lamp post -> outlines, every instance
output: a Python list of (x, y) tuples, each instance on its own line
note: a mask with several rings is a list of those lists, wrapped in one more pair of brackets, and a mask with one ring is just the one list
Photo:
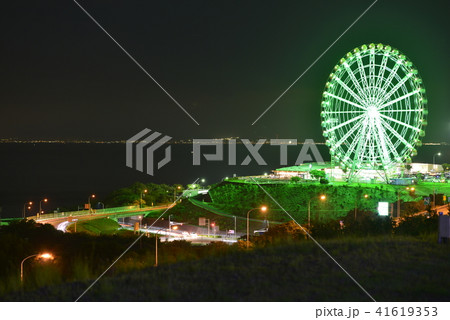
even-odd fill
[[(435, 186), (433, 183), (433, 208), (437, 207), (436, 206), (436, 197)], [(435, 159), (436, 155), (439, 156), (441, 156), (441, 153), (439, 152), (433, 155), (433, 171), (435, 171)]]
[(247, 250), (249, 247), (249, 218), (250, 212), (254, 210), (259, 209), (263, 212), (267, 211), (267, 207), (265, 206), (261, 206), (263, 207), (257, 208), (259, 207), (250, 209), (247, 213)]
[[(357, 218), (358, 204), (358, 196), (355, 201), (355, 208), (354, 210), (355, 222)], [(364, 197), (366, 199), (369, 197), (368, 194), (365, 194)]]
[(155, 262), (154, 267), (157, 267), (158, 265), (158, 233), (163, 230), (164, 230), (164, 228), (160, 228), (155, 234)]
[(172, 214), (171, 213), (168, 217), (169, 224), (168, 227), (169, 232), (168, 230), (168, 233), (167, 238), (168, 240), (170, 235), (171, 229), (171, 218)]
[(90, 202), (91, 198), (95, 198), (95, 194), (93, 194), (89, 196), (88, 199), (88, 208), (90, 214), (91, 212), (91, 204)]
[(42, 212), (42, 202), (46, 202), (45, 203), (49, 201), (47, 200), (49, 199), (45, 198), (41, 200), (40, 199), (39, 206), (39, 211), (38, 218)]
[[(308, 228), (310, 228), (310, 223), (311, 207), (311, 200), (313, 199), (309, 199), (308, 202)], [(324, 195), (322, 195), (318, 198), (323, 201), (326, 200), (326, 196)]]
[(23, 286), (24, 281), (24, 277), (23, 266), (25, 261), (31, 258), (36, 257), (41, 258), (45, 260), (49, 260), (55, 258), (49, 253), (43, 253), (41, 254), (34, 254), (27, 257), (23, 259), (21, 263), (20, 270), (21, 283)]
[(236, 216), (234, 216), (234, 229), (235, 237), (237, 240), (237, 229)]
[(174, 203), (176, 200), (177, 190), (180, 190), (181, 188), (181, 186), (176, 186), (178, 187), (174, 188)]
[(437, 156), (441, 156), (441, 153), (439, 152), (433, 155), (433, 170), (435, 170), (434, 165), (435, 167), (435, 157)]
[(146, 189), (144, 190), (142, 190), (144, 191), (140, 193), (140, 201), (139, 206), (140, 210), (142, 208), (143, 194), (143, 193), (147, 193), (149, 191)]
[(26, 212), (25, 212), (27, 205), (29, 210), (30, 208), (31, 210), (31, 205), (34, 204), (30, 201), (31, 202), (26, 202), (23, 207), (23, 219), (27, 218), (26, 217)]

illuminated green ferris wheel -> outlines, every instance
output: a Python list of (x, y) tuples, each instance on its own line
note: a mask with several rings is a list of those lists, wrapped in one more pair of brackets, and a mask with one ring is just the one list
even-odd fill
[(361, 45), (345, 55), (334, 68), (325, 87), (321, 111), (323, 134), (329, 147), (332, 161), (340, 164), (341, 168), (350, 170), (350, 178), (363, 170), (382, 170), (387, 175), (400, 164), (411, 162), (411, 157), (417, 154), (416, 147), (421, 146), (421, 139), (425, 134), (424, 128), (427, 124), (426, 117), (428, 113), (425, 90), (417, 70), (405, 55), (387, 45), (379, 44)]

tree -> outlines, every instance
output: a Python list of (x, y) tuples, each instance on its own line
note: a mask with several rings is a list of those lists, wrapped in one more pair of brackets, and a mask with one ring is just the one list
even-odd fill
[(310, 174), (314, 179), (319, 180), (321, 178), (325, 178), (326, 176), (325, 172), (320, 170), (312, 170), (311, 169)]
[(416, 176), (417, 180), (418, 178), (418, 183), (422, 181), (423, 179), (423, 174), (421, 173), (417, 173)]
[(442, 166), (445, 171), (449, 171), (450, 169), (450, 164), (448, 163), (443, 163)]
[(290, 180), (294, 183), (296, 183), (300, 181), (300, 177), (296, 176), (292, 176)]

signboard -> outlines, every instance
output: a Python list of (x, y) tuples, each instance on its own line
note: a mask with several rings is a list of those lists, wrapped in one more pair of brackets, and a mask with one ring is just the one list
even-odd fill
[(424, 205), (429, 205), (430, 203), (430, 197), (424, 197)]
[(139, 231), (140, 230), (139, 225), (140, 223), (139, 222), (135, 222), (134, 225), (134, 231)]
[(378, 214), (381, 216), (388, 216), (389, 214), (389, 203), (387, 202), (378, 202)]
[(206, 218), (202, 217), (200, 217), (199, 220), (199, 226), (205, 226), (206, 224)]
[(228, 234), (233, 234), (236, 232), (233, 230), (228, 230)]

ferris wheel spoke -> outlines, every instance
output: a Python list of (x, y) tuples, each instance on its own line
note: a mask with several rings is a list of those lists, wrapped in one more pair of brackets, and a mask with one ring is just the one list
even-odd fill
[(366, 155), (366, 149), (368, 144), (370, 140), (371, 134), (370, 136), (371, 130), (371, 126), (369, 125), (367, 125), (367, 130), (365, 134), (364, 135), (363, 142), (361, 147), (358, 151), (357, 154), (357, 158), (359, 159), (358, 163), (362, 163), (365, 155)]
[[(358, 67), (360, 79), (362, 80), (363, 85), (363, 89), (367, 89), (368, 88), (368, 84), (364, 68), (362, 61), (362, 60), (359, 55), (356, 60), (357, 60)], [(363, 91), (366, 95), (367, 97), (367, 91)]]
[[(379, 71), (378, 78), (376, 82), (375, 87), (381, 89), (382, 79), (383, 79), (387, 64), (388, 60), (388, 55), (384, 53), (381, 64)], [(380, 94), (380, 90), (377, 95), (378, 97)]]
[(408, 74), (398, 83), (392, 88), (390, 92), (383, 97), (382, 98), (380, 102), (381, 103), (382, 103), (388, 100), (392, 95), (393, 94), (410, 78), (412, 74)]
[(357, 90), (360, 96), (366, 98), (367, 100), (367, 97), (357, 79), (356, 78), (356, 77), (352, 70), (347, 63), (344, 63), (344, 66), (353, 83)]
[(379, 90), (380, 94), (379, 93), (378, 98), (382, 98), (381, 97), (382, 92), (385, 92), (388, 88), (396, 74), (397, 71), (400, 66), (400, 63), (396, 63), (394, 67), (392, 68), (390, 73), (384, 84), (381, 88), (381, 90)]
[(407, 113), (412, 112), (420, 112), (424, 110), (422, 109), (413, 109), (397, 110), (392, 110), (386, 109), (388, 110), (379, 110), (379, 112), (409, 112)]
[(365, 107), (353, 102), (343, 98), (335, 95), (331, 93), (327, 93), (327, 96), (330, 96), (336, 99), (346, 103), (350, 105), (355, 106), (364, 110), (368, 110)]
[[(369, 89), (370, 87), (372, 91), (375, 84), (375, 51), (376, 50), (372, 49), (369, 56)], [(372, 96), (372, 93), (371, 94)]]
[(365, 132), (366, 127), (367, 125), (367, 121), (364, 120), (359, 123), (362, 123), (362, 128), (359, 135), (355, 137), (347, 150), (345, 154), (345, 158), (350, 159), (351, 155), (352, 155), (353, 151), (360, 140), (359, 138), (360, 138), (362, 134), (361, 132)]
[(362, 126), (363, 122), (364, 121), (359, 121), (356, 125), (351, 128), (338, 142), (333, 145), (334, 148), (338, 148), (340, 146), (357, 130)]
[[(415, 90), (395, 99), (388, 102), (384, 104), (379, 107), (378, 108), (379, 111), (384, 108), (395, 103), (407, 98), (411, 96), (416, 94), (417, 93), (421, 91), (418, 89), (417, 89)], [(396, 110), (399, 112), (410, 111), (414, 111), (412, 110)], [(419, 109), (414, 109), (417, 110), (421, 110)]]
[(379, 115), (384, 118), (393, 122), (397, 123), (413, 130), (417, 132), (421, 130), (418, 128), (403, 122), (391, 117), (385, 115), (380, 113)]
[(375, 150), (378, 146), (378, 139), (374, 139), (375, 135), (373, 124), (370, 124), (367, 136), (366, 137), (367, 140), (366, 145), (367, 145), (366, 150), (366, 160), (369, 160), (370, 162), (374, 162), (376, 157), (375, 154)]
[[(355, 138), (352, 142), (349, 148), (345, 154), (345, 157), (349, 159), (359, 141), (359, 139), (356, 139), (356, 136)], [(364, 127), (363, 125), (362, 131), (365, 132), (365, 125), (367, 125), (363, 122)]]
[(385, 130), (382, 125), (382, 121), (384, 121), (380, 118), (379, 117), (376, 121), (376, 125), (379, 133), (381, 146), (382, 148), (382, 153), (384, 157), (384, 163), (382, 164), (387, 164), (391, 161), (390, 160), (389, 154), (387, 148), (389, 148), (394, 157), (399, 157), (397, 151), (393, 145), (391, 140), (388, 137)]
[[(356, 148), (353, 159), (353, 168), (354, 168), (356, 164), (361, 162), (362, 161), (358, 160), (360, 155), (361, 155), (361, 149), (364, 149), (366, 140), (366, 133), (368, 125), (368, 122), (366, 118), (363, 124), (363, 128), (360, 133), (359, 138), (360, 139), (355, 139), (355, 143), (356, 142), (352, 150), (356, 147)], [(364, 144), (364, 148), (363, 146)]]
[(324, 132), (328, 133), (334, 131), (340, 128), (356, 121), (364, 116), (364, 114), (358, 116), (348, 120), (334, 127), (330, 128)]
[(368, 109), (364, 107), (365, 103), (361, 98), (338, 77), (335, 78), (338, 83), (351, 95), (362, 105), (360, 107), (364, 108), (366, 110)]
[(343, 111), (336, 111), (330, 110), (332, 111), (323, 111), (327, 114), (333, 115), (334, 114), (340, 114), (357, 113), (363, 113), (367, 111), (359, 110)]
[(383, 123), (397, 138), (398, 139), (407, 147), (409, 148), (413, 148), (413, 147), (410, 143), (406, 141), (402, 135), (401, 135), (394, 129), (392, 127), (388, 122), (382, 119), (380, 119)]

